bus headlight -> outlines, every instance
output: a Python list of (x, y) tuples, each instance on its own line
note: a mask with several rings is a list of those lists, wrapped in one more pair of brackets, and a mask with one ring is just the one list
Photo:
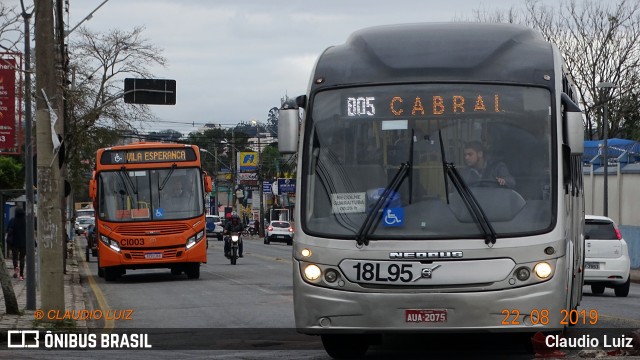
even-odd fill
[(517, 279), (521, 281), (525, 281), (529, 279), (530, 275), (530, 271), (529, 268), (525, 267), (521, 267), (517, 269), (515, 273)]
[(100, 235), (100, 240), (107, 246), (113, 250), (117, 252), (120, 252), (120, 247), (118, 242), (112, 239), (111, 239), (104, 235)]
[(309, 264), (311, 265), (307, 265), (304, 269), (304, 274), (307, 279), (311, 281), (315, 281), (316, 280), (320, 277), (322, 272), (320, 268), (317, 265), (313, 264)]
[(333, 269), (329, 269), (325, 271), (325, 274), (324, 279), (329, 283), (334, 283), (338, 278), (338, 274), (336, 270)]
[(204, 230), (202, 230), (195, 235), (189, 238), (186, 243), (186, 248), (189, 249), (192, 247), (199, 241), (203, 238), (205, 233)]
[(552, 268), (551, 267), (548, 263), (544, 262), (540, 262), (535, 265), (534, 269), (534, 273), (541, 279), (546, 279), (551, 276), (552, 272)]

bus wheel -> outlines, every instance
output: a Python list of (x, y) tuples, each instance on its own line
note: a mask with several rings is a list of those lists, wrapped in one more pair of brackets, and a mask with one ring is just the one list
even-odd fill
[(334, 334), (328, 334), (326, 335), (321, 335), (323, 345), (327, 354), (333, 358), (339, 359), (356, 358), (363, 357), (367, 351), (369, 346), (367, 335), (356, 335)]
[(200, 266), (199, 262), (194, 264), (190, 264), (185, 270), (186, 276), (190, 279), (199, 279), (200, 275)]
[(104, 276), (104, 268), (100, 267), (99, 254), (98, 255), (97, 264), (98, 272), (97, 270), (98, 277), (103, 278)]
[(104, 277), (106, 281), (116, 281), (118, 277), (122, 274), (121, 270), (118, 269), (113, 267), (108, 267), (103, 269), (104, 273)]

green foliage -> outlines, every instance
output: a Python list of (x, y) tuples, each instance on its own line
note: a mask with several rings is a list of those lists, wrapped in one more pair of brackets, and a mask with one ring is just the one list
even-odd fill
[(272, 179), (284, 177), (286, 173), (292, 175), (295, 171), (295, 163), (290, 159), (283, 158), (282, 154), (279, 151), (277, 142), (265, 147), (262, 153), (262, 158), (261, 162), (262, 166), (261, 171), (261, 175), (263, 179)]
[(22, 189), (24, 186), (24, 180), (25, 176), (24, 165), (20, 162), (14, 159), (13, 157), (1, 156), (0, 159), (0, 189)]
[(73, 146), (74, 151), (66, 151), (66, 159), (68, 171), (68, 178), (72, 186), (75, 201), (90, 201), (88, 193), (88, 183), (91, 177), (91, 173), (95, 166), (95, 159), (97, 149), (104, 147), (112, 146), (118, 143), (123, 135), (122, 132), (110, 129), (93, 126), (91, 130), (86, 132), (82, 137), (78, 138)]

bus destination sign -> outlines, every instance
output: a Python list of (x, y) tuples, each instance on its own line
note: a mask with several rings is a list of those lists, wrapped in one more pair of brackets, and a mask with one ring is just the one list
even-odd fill
[(101, 164), (106, 165), (128, 164), (145, 163), (176, 162), (195, 161), (197, 158), (194, 149), (190, 147), (181, 148), (161, 149), (157, 148), (149, 149), (117, 150), (108, 150), (104, 152), (101, 157)]

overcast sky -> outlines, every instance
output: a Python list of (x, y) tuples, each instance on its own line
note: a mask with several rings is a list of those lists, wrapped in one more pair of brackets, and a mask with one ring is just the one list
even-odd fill
[[(104, 32), (116, 28), (129, 31), (136, 26), (145, 26), (143, 35), (153, 44), (163, 50), (162, 54), (167, 58), (167, 68), (151, 68), (156, 78), (175, 79), (177, 83), (177, 102), (175, 106), (153, 106), (153, 111), (160, 121), (148, 125), (144, 130), (153, 131), (171, 128), (187, 134), (205, 123), (235, 124), (242, 121), (258, 120), (265, 123), (269, 109), (280, 106), (280, 99), (286, 94), (292, 97), (305, 93), (311, 70), (319, 54), (329, 46), (343, 43), (352, 32), (361, 28), (378, 25), (413, 22), (429, 22), (471, 18), (475, 9), (492, 10), (520, 6), (524, 0), (395, 0), (391, 1), (371, 0), (116, 0), (109, 0), (94, 14), (92, 19), (81, 24), (94, 31)], [(105, 0), (69, 0), (69, 28), (74, 27)]]

